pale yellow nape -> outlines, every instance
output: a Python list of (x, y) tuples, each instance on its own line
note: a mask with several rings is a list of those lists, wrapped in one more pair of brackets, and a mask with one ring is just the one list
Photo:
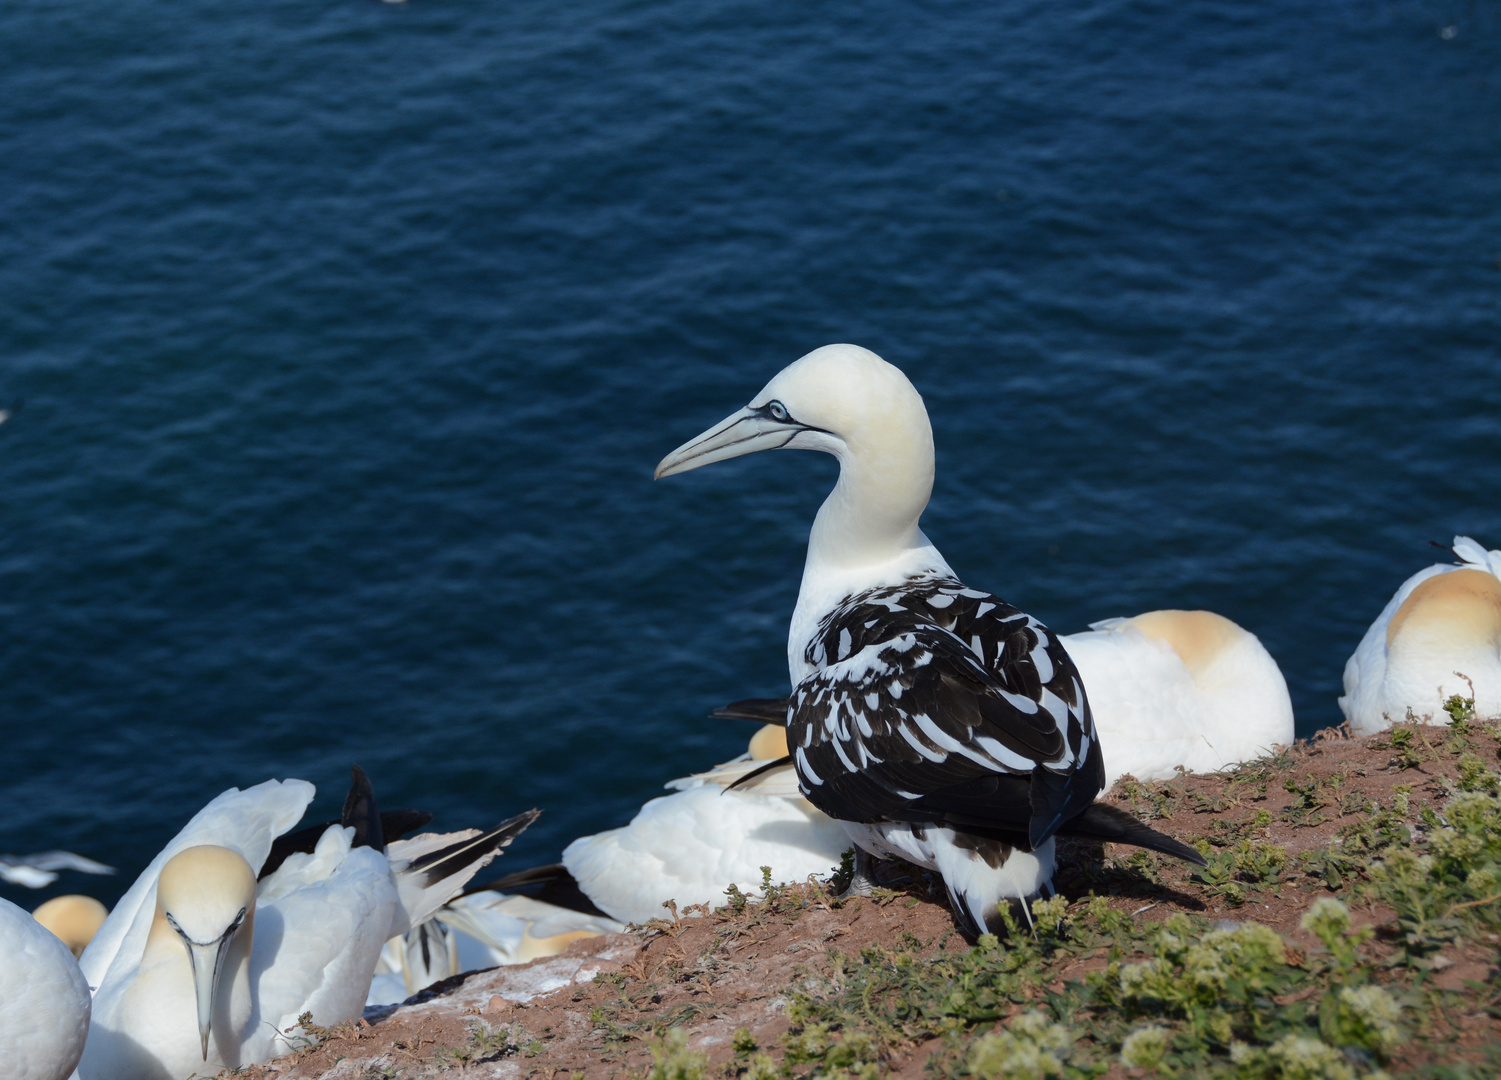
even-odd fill
[(785, 727), (781, 725), (767, 724), (757, 731), (749, 743), (749, 752), (753, 760), (762, 761), (775, 760), (787, 757), (789, 752)]
[(1460, 638), (1476, 641), (1489, 641), (1501, 646), (1501, 581), (1488, 572), (1472, 569), (1460, 569), (1430, 577), (1416, 586), (1393, 616), (1385, 632), (1388, 650), (1404, 630), (1424, 630), (1436, 628)]
[(107, 908), (95, 898), (77, 894), (56, 896), (38, 906), (32, 913), (37, 922), (61, 940), (77, 959), (92, 939), (109, 914)]
[(1229, 619), (1210, 611), (1166, 609), (1144, 613), (1129, 620), (1127, 625), (1133, 625), (1150, 639), (1164, 641), (1175, 650), (1193, 676), (1200, 674), (1213, 664), (1224, 652), (1239, 643), (1248, 633)]
[(541, 938), (532, 937), (529, 930), (524, 934), (517, 953), (518, 962), (525, 962), (540, 958), (553, 956), (562, 952), (575, 941), (602, 936), (599, 931), (580, 929)]

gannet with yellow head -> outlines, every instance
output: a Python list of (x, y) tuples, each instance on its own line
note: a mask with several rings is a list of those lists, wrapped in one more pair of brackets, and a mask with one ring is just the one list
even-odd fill
[(825, 875), (837, 867), (848, 842), (842, 829), (803, 798), (791, 768), (775, 768), (747, 780), (747, 775), (788, 753), (784, 727), (758, 730), (745, 753), (702, 773), (668, 782), (674, 793), (647, 801), (627, 825), (574, 840), (563, 852), (563, 865), (592, 902), (616, 920), (641, 923), (665, 916), (664, 902), (671, 900), (682, 906), (722, 903), (727, 888), (733, 884), (748, 896), (760, 895), (763, 867), (770, 867), (774, 884), (805, 881), (811, 874)]
[(1056, 835), (1069, 833), (1148, 846), (1192, 861), (1202, 861), (1195, 851), (1094, 800), (1104, 783), (1103, 759), (1082, 682), (1061, 642), (1042, 623), (993, 595), (965, 586), (918, 526), (934, 482), (932, 431), (922, 399), (903, 372), (862, 347), (832, 344), (810, 353), (778, 373), (745, 407), (665, 457), (655, 470), (659, 478), (763, 449), (812, 449), (830, 453), (841, 463), (838, 482), (816, 515), (787, 645), (792, 691), (787, 716), (788, 740), (803, 795), (842, 824), (859, 849), (878, 857), (895, 855), (941, 873), (960, 924), (972, 935), (997, 927), (1000, 901), (1024, 901), (1050, 888)]
[[(108, 1019), (119, 1037), (91, 1041), (91, 1049), (109, 1047), (109, 1074), (121, 1078), (159, 1076), (177, 1078), (210, 1069), (238, 1066), (252, 1012), (249, 965), (254, 936), (256, 897), (256, 874), (238, 851), (214, 845), (197, 845), (175, 854), (162, 868), (157, 885), (153, 917), (135, 981)], [(81, 1072), (86, 1076), (98, 1070), (91, 1060)]]
[(1358, 734), (1379, 731), (1405, 719), (1410, 710), (1416, 718), (1448, 722), (1443, 703), (1452, 696), (1473, 698), (1476, 716), (1501, 717), (1501, 551), (1488, 551), (1468, 536), (1455, 536), (1452, 550), (1459, 562), (1433, 565), (1413, 575), (1397, 590), (1347, 662), (1343, 676), (1344, 695), (1338, 701), (1350, 725)]
[(108, 916), (108, 909), (95, 898), (77, 894), (68, 894), (52, 898), (37, 907), (32, 914), (37, 921), (66, 944), (75, 957), (80, 956)]
[(1255, 635), (1224, 616), (1208, 611), (1162, 610), (1094, 622), (1090, 630), (1061, 637), (1086, 686), (1105, 759), (1107, 787), (1128, 772), (1140, 780), (1170, 779), (1181, 768), (1189, 772), (1216, 772), (1294, 742), (1294, 716), (1286, 682), (1277, 663)]
[[(98, 981), (87, 1044), (77, 1070), (80, 1080), (172, 1080), (261, 1062), (289, 1050), (303, 1012), (324, 1027), (360, 1016), (383, 942), (424, 922), (538, 815), (533, 810), (491, 830), (425, 835), (384, 844), (378, 809), (359, 769), (344, 819), (325, 827), (309, 851), (298, 844), (270, 874), (256, 880), (275, 839), (294, 825), (313, 795), (312, 784), (292, 780), (225, 792), (197, 815), (134, 883), (83, 955), (83, 972)], [(347, 823), (353, 807), (360, 818)]]

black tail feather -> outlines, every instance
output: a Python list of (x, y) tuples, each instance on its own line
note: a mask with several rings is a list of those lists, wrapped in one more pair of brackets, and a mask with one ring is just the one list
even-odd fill
[(762, 724), (785, 725), (787, 720), (788, 698), (777, 699), (747, 699), (735, 702), (714, 710), (710, 715), (711, 718), (744, 720)]
[(792, 760), (791, 756), (783, 756), (766, 762), (737, 779), (725, 787), (721, 793), (726, 793), (772, 770), (790, 764)]
[(382, 833), (387, 844), (403, 838), (406, 834), (422, 828), (433, 820), (433, 813), (425, 811), (403, 809), (391, 811), (381, 811), (380, 818)]
[(1058, 835), (1125, 844), (1145, 848), (1201, 866), (1207, 865), (1205, 858), (1195, 849), (1146, 825), (1127, 812), (1110, 804), (1094, 802), (1082, 813), (1071, 819), (1058, 830)]
[(490, 891), (519, 893), (540, 901), (590, 916), (610, 918), (608, 914), (594, 904), (563, 864), (556, 863), (531, 868), (504, 876), (481, 885), (468, 887), (462, 895)]
[(531, 886), (544, 885), (563, 880), (574, 880), (563, 863), (554, 863), (534, 867), (509, 874), (481, 885), (468, 887), (462, 895), (484, 891), (515, 891)]
[[(258, 875), (259, 879), (264, 879), (277, 870), (290, 855), (297, 853), (311, 854), (315, 849), (317, 842), (331, 825), (352, 823), (348, 821), (329, 821), (285, 834), (275, 839), (270, 852)], [(401, 838), (406, 833), (424, 826), (434, 818), (430, 812), (404, 809), (380, 812), (379, 819), (382, 835), (388, 843)]]
[(367, 846), (383, 852), (386, 846), (378, 804), (368, 774), (356, 763), (352, 768), (351, 786), (345, 800), (341, 816), (341, 824), (355, 829), (351, 847)]
[(452, 875), (472, 863), (507, 846), (540, 816), (541, 810), (533, 809), (511, 818), (485, 833), (447, 846), (422, 856), (411, 863), (407, 870), (422, 872), (421, 885), (426, 888)]

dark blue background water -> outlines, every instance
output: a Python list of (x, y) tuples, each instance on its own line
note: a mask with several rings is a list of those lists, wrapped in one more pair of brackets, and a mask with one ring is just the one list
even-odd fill
[(320, 785), (319, 810), (336, 812), (353, 760), (370, 770), (385, 804), (430, 807), (446, 826), (487, 823), (534, 804), (549, 811), (507, 859), (513, 868), (552, 857), (569, 837), (620, 823), (665, 780), (735, 753), (747, 732), (701, 719), (717, 703), (786, 689), (784, 641), (809, 521), (835, 470), (817, 455), (760, 455), (652, 485), (651, 467), (667, 451), (745, 402), (781, 365), (830, 340), (864, 343), (905, 369), (925, 396), (936, 428), (939, 479), (925, 528), (959, 571), (1065, 631), (1158, 606), (1211, 607), (1258, 632), (1289, 676), (1302, 732), (1336, 722), (1341, 665), (1396, 585), (1457, 531), (1501, 547), (1501, 14), (1462, 0), (1228, 3), (1214, 0), (814, 5), (778, 12), (756, 3), (226, 2), (208, 6), (60, 1), (8, 9), (0, 36), (0, 397), (26, 404), (0, 431), (0, 709), (5, 735), (0, 851), (66, 846), (122, 867), (98, 892), (111, 900), (186, 817), (224, 787), (295, 774)]

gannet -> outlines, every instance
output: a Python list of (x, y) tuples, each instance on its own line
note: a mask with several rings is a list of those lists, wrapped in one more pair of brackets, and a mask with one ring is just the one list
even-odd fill
[(801, 795), (791, 768), (772, 769), (730, 790), (725, 789), (768, 761), (786, 756), (785, 730), (775, 726), (754, 736), (747, 752), (708, 771), (667, 783), (674, 793), (647, 801), (627, 825), (572, 841), (563, 852), (562, 863), (587, 897), (610, 917), (624, 923), (642, 923), (667, 916), (665, 902), (672, 899), (680, 909), (699, 904), (721, 905), (731, 884), (752, 897), (761, 893), (763, 867), (770, 867), (774, 883), (805, 881), (810, 875), (825, 876), (838, 867), (849, 842), (842, 828), (820, 813)]
[(311, 1012), (315, 1024), (332, 1025), (359, 1016), (383, 942), (422, 923), (538, 815), (533, 810), (484, 833), (427, 834), (383, 845), (374, 797), (346, 801), (361, 817), (328, 826), (311, 851), (293, 851), (272, 874), (256, 881), (275, 839), (299, 819), (315, 791), (306, 781), (288, 779), (225, 792), (197, 814), (136, 880), (84, 953), (81, 968), (95, 990), (92, 1024), (78, 1074), (81, 1080), (172, 1080), (257, 1063), (288, 1050), (300, 1013)]
[(1094, 800), (1104, 784), (1105, 770), (1083, 684), (1060, 640), (1038, 621), (989, 593), (966, 587), (917, 525), (931, 493), (935, 465), (931, 429), (921, 397), (898, 368), (854, 345), (830, 345), (808, 354), (779, 373), (745, 407), (665, 457), (655, 471), (658, 478), (763, 449), (813, 449), (833, 454), (840, 463), (839, 480), (815, 517), (787, 643), (793, 689), (786, 727), (801, 793), (842, 825), (860, 850), (879, 857), (898, 856), (942, 874), (959, 923), (972, 935), (999, 928), (999, 902), (1024, 901), (1051, 887), (1055, 835), (1075, 834), (1145, 846), (1200, 863), (1197, 852)]
[(90, 1002), (88, 985), (75, 959), (63, 942), (18, 906), (0, 898), (0, 1065), (7, 1080), (65, 1080), (73, 1071), (83, 1051), (89, 1026)]
[(113, 875), (115, 871), (113, 867), (68, 851), (52, 850), (22, 856), (0, 855), (0, 880), (34, 889), (44, 888), (57, 879), (59, 871), (70, 870), (99, 875)]
[(393, 1005), (451, 975), (499, 966), (516, 965), (559, 954), (576, 941), (627, 930), (625, 925), (600, 913), (591, 914), (517, 894), (484, 888), (458, 896), (438, 910), (432, 919), (402, 937), (393, 937), (383, 948), (366, 1002), (367, 1006)]
[(67, 946), (76, 958), (80, 955), (107, 918), (108, 909), (96, 898), (75, 894), (53, 897), (37, 907), (32, 914), (36, 921), (55, 935)]
[(1223, 616), (1207, 611), (1161, 610), (1091, 623), (1091, 630), (1062, 636), (1061, 641), (1077, 667), (1088, 696), (1104, 757), (1106, 787), (1127, 773), (1141, 780), (1170, 779), (1180, 767), (1189, 772), (1214, 772), (1268, 753), (1273, 747), (1294, 742), (1294, 717), (1286, 682), (1277, 664), (1256, 636)]
[(1459, 562), (1431, 566), (1407, 578), (1372, 624), (1345, 666), (1340, 706), (1353, 731), (1363, 734), (1380, 730), (1405, 719), (1409, 710), (1418, 718), (1446, 720), (1442, 704), (1453, 695), (1473, 699), (1477, 717), (1501, 716), (1501, 551), (1488, 551), (1468, 536), (1455, 536), (1452, 550)]
[[(843, 829), (801, 796), (793, 770), (785, 763), (786, 739), (782, 724), (763, 724), (749, 742), (747, 751), (706, 771), (666, 783), (674, 793), (647, 801), (627, 825), (576, 839), (564, 851), (561, 863), (533, 868), (503, 877), (486, 888), (510, 890), (544, 884), (560, 892), (557, 907), (572, 907), (622, 923), (641, 923), (668, 916), (667, 901), (673, 901), (680, 911), (697, 904), (721, 905), (731, 884), (750, 897), (761, 893), (764, 866), (771, 868), (773, 884), (804, 881), (812, 875), (826, 876), (838, 866), (850, 843)], [(786, 712), (782, 702), (753, 701), (736, 704), (756, 707), (758, 721)]]

